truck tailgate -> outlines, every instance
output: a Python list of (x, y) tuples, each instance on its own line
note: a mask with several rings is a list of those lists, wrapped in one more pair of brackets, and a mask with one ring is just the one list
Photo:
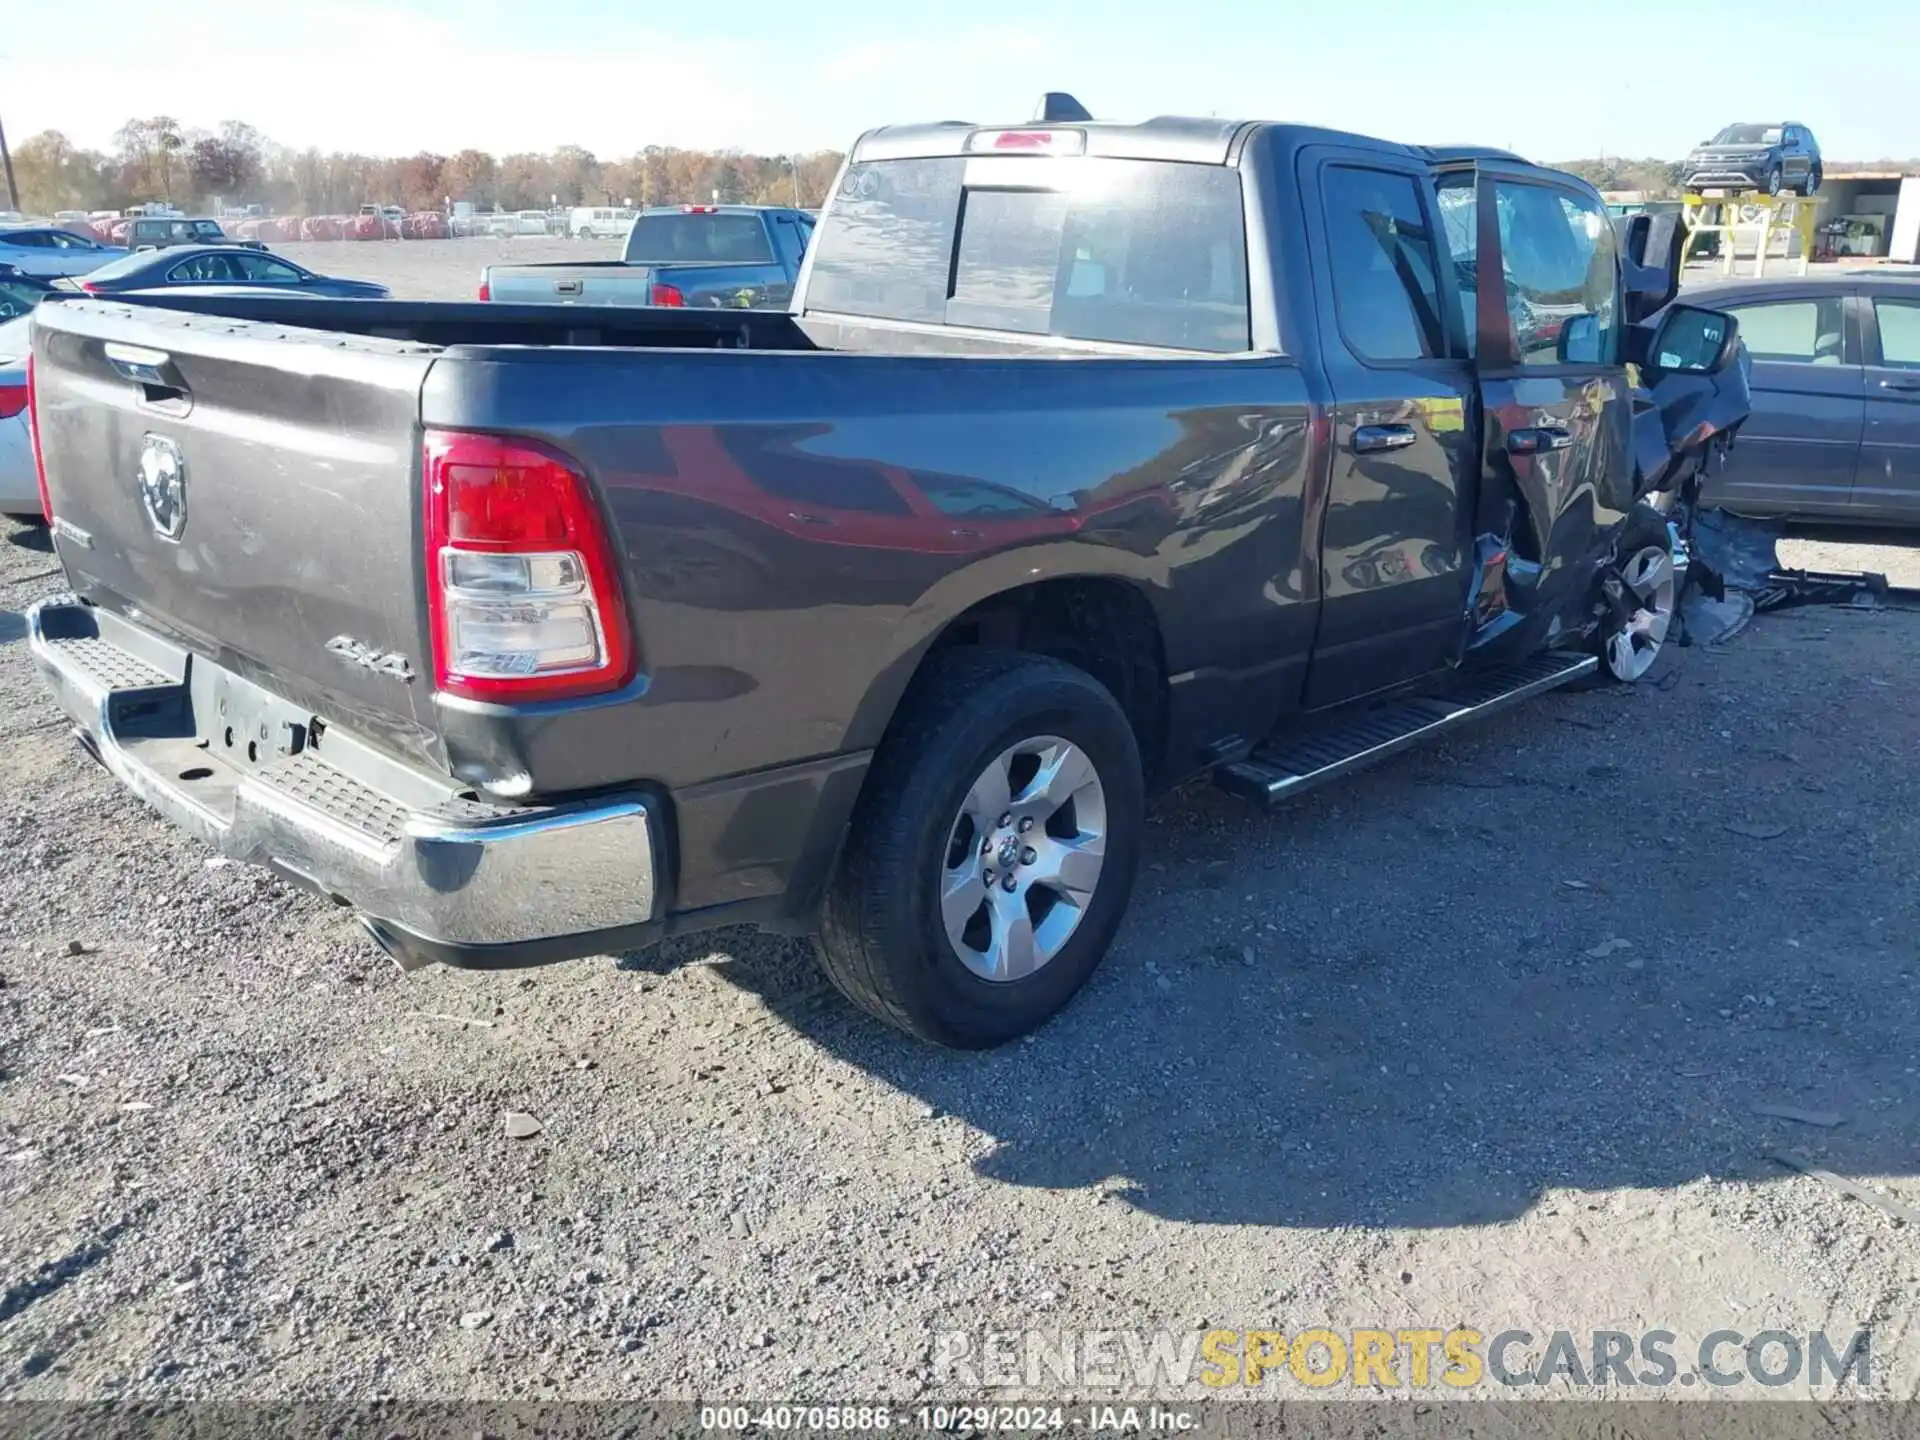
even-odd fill
[(602, 264), (565, 265), (491, 266), (487, 272), (488, 298), (495, 302), (536, 304), (573, 303), (644, 306), (650, 304), (654, 272), (651, 266), (606, 262)]
[(437, 352), (431, 347), (97, 301), (43, 305), (33, 331), (38, 421), (60, 557), (77, 594), (172, 637), (185, 647), (399, 756), (438, 760), (419, 557), (420, 391)]

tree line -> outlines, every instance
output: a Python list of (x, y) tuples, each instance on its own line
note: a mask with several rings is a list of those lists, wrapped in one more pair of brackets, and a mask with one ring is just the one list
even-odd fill
[[(25, 140), (13, 152), (17, 208), (42, 215), (62, 210), (118, 210), (154, 200), (188, 209), (259, 202), (278, 214), (342, 214), (367, 203), (396, 204), (415, 211), (441, 209), (451, 200), (510, 210), (586, 204), (759, 203), (819, 207), (843, 159), (837, 151), (768, 155), (649, 146), (621, 159), (604, 159), (579, 146), (495, 156), (476, 149), (389, 157), (282, 147), (245, 122), (227, 122), (210, 131), (183, 125), (169, 116), (126, 121), (106, 151), (80, 148), (58, 131), (47, 130)], [(1562, 163), (1603, 190), (1641, 191), (1658, 198), (1679, 195), (1682, 164), (1655, 159), (1600, 158)], [(1825, 168), (1917, 169), (1920, 162), (1883, 160), (1858, 167), (1830, 160)]]
[(110, 151), (77, 147), (60, 131), (42, 131), (14, 147), (15, 207), (30, 213), (119, 210), (150, 202), (167, 202), (188, 210), (259, 203), (279, 214), (325, 215), (352, 212), (364, 203), (398, 204), (412, 211), (443, 210), (449, 200), (471, 202), (477, 210), (514, 210), (576, 205), (735, 203), (821, 205), (842, 160), (836, 151), (767, 155), (650, 146), (621, 159), (603, 159), (578, 146), (495, 157), (478, 149), (388, 157), (281, 146), (244, 122), (228, 122), (209, 132), (161, 116), (127, 121), (116, 133)]

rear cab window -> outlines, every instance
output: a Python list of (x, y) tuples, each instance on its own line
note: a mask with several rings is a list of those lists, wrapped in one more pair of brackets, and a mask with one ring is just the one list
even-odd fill
[(873, 161), (851, 165), (815, 237), (808, 309), (840, 315), (1213, 353), (1244, 353), (1251, 345), (1244, 213), (1239, 171), (1222, 165), (1097, 157), (975, 155)]
[(688, 212), (639, 216), (630, 231), (625, 257), (628, 264), (657, 265), (714, 263), (767, 264), (775, 260), (765, 224), (759, 214)]

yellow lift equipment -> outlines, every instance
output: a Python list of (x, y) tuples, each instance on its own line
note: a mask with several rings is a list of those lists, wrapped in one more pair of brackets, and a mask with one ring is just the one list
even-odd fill
[[(1815, 245), (1817, 198), (1784, 193), (1772, 196), (1758, 190), (1734, 193), (1687, 193), (1682, 200), (1682, 218), (1686, 233), (1682, 254), (1683, 262), (1691, 257), (1697, 236), (1719, 235), (1723, 274), (1735, 274), (1737, 239), (1744, 235), (1757, 235), (1753, 275), (1763, 275), (1775, 237), (1799, 235), (1798, 274), (1805, 275)], [(1790, 241), (1787, 247), (1789, 259), (1793, 248)]]

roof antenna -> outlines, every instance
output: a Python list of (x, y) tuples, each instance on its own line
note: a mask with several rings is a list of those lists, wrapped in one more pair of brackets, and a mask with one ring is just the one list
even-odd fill
[(1091, 123), (1094, 117), (1071, 94), (1064, 92), (1047, 92), (1042, 96), (1033, 118), (1035, 122), (1054, 123)]

